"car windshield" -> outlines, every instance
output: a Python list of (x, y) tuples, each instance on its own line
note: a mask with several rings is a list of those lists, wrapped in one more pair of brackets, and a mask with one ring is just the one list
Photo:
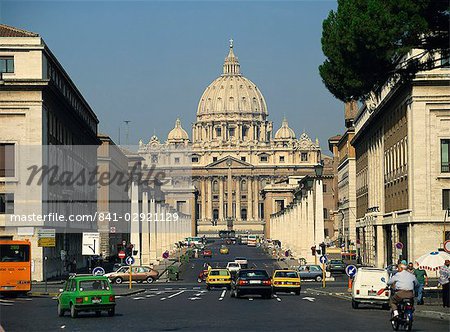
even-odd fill
[(211, 272), (210, 270), (210, 275), (213, 276), (228, 276), (228, 271), (226, 270), (212, 270)]
[(242, 257), (239, 257), (235, 258), (235, 260), (245, 260), (247, 259)]
[(228, 267), (237, 267), (240, 266), (236, 263), (230, 263), (229, 262)]
[(343, 261), (339, 260), (331, 260), (331, 264), (343, 264)]
[(276, 272), (275, 277), (280, 278), (298, 278), (298, 276), (296, 272), (290, 271), (278, 271), (280, 272)]
[(250, 270), (246, 271), (241, 271), (239, 275), (239, 277), (244, 278), (253, 279), (268, 278), (268, 275), (266, 271), (260, 270)]
[(82, 280), (84, 281), (80, 281), (79, 285), (80, 291), (86, 291), (105, 290), (109, 290), (109, 288), (108, 283), (104, 280)]

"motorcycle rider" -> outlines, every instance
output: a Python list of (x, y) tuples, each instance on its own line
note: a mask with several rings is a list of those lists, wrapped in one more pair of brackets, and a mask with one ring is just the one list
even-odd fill
[(393, 314), (393, 318), (396, 318), (399, 314), (397, 309), (398, 304), (404, 299), (414, 299), (414, 291), (419, 285), (419, 284), (414, 274), (410, 273), (405, 269), (407, 268), (405, 264), (398, 264), (398, 272), (389, 279), (387, 283), (395, 292), (391, 295), (389, 303)]

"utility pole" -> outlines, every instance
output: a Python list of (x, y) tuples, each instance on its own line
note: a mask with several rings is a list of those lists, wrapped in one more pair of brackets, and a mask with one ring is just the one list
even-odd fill
[(128, 120), (124, 120), (124, 122), (126, 125), (126, 136), (125, 143), (128, 147), (129, 141), (128, 141), (129, 139), (129, 123), (132, 121)]

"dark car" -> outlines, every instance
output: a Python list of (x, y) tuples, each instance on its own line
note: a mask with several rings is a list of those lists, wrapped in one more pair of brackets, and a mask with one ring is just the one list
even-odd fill
[(315, 280), (319, 282), (322, 281), (323, 277), (323, 271), (320, 265), (303, 265), (298, 267), (300, 278), (303, 280), (311, 279)]
[(237, 275), (235, 280), (232, 281), (231, 286), (231, 297), (235, 297), (238, 298), (245, 295), (260, 295), (264, 298), (270, 299), (272, 295), (272, 285), (271, 278), (265, 270), (247, 269), (245, 270), (240, 270)]
[(344, 273), (346, 268), (346, 264), (342, 261), (344, 260), (330, 260), (328, 264), (327, 265), (327, 271), (334, 272)]

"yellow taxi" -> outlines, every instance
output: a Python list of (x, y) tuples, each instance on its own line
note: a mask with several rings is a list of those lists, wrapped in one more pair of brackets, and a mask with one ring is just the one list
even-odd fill
[(301, 287), (301, 282), (300, 277), (297, 271), (293, 270), (275, 270), (273, 274), (272, 281), (273, 292), (295, 292), (296, 295), (300, 295)]
[(229, 254), (229, 248), (225, 246), (221, 246), (220, 250), (220, 254)]
[(214, 287), (227, 287), (229, 290), (231, 286), (231, 276), (230, 272), (226, 269), (211, 269), (208, 274), (207, 278), (206, 279), (206, 286), (208, 290), (209, 290)]

